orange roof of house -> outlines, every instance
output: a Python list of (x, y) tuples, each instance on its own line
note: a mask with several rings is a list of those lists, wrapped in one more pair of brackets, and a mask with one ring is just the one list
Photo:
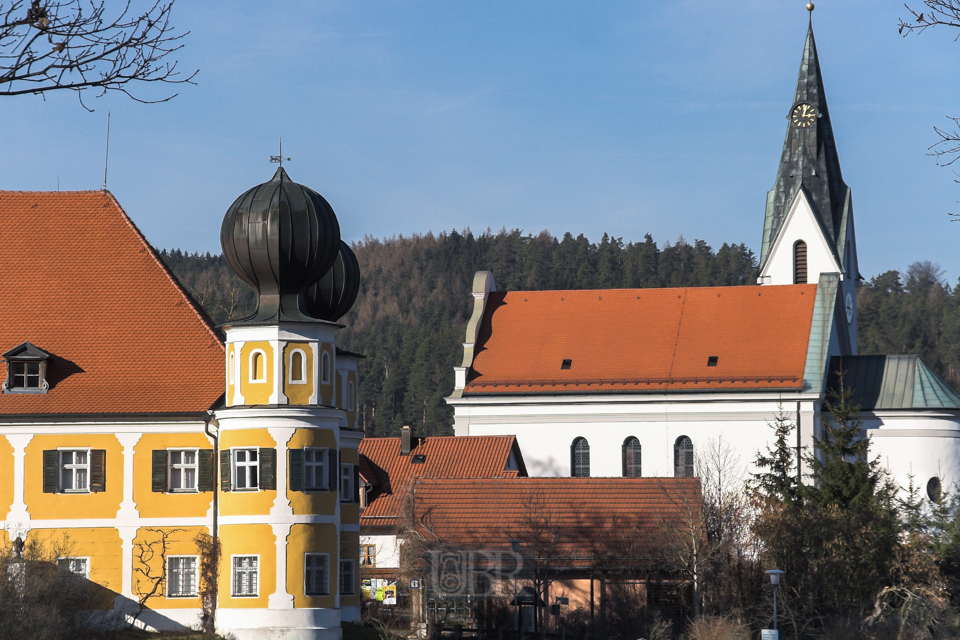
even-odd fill
[(414, 494), (415, 519), (427, 540), (465, 549), (509, 549), (511, 540), (520, 540), (522, 553), (529, 554), (538, 534), (541, 546), (554, 546), (555, 564), (573, 567), (592, 565), (606, 557), (625, 567), (632, 560), (648, 558), (651, 544), (664, 537), (673, 537), (698, 511), (700, 503), (700, 481), (696, 478), (532, 478), (421, 479), (416, 482)]
[(52, 355), (48, 363), (49, 391), (45, 394), (0, 394), (0, 415), (99, 414), (168, 414), (201, 412), (211, 408), (224, 392), (223, 343), (109, 192), (0, 192), (0, 216), (3, 222), (0, 280), (0, 354), (26, 341)]
[[(360, 443), (360, 474), (366, 482), (374, 487), (369, 503), (363, 510), (361, 524), (374, 526), (396, 524), (396, 518), (400, 515), (405, 488), (416, 478), (461, 478), (514, 477), (527, 474), (514, 436), (439, 436), (415, 439), (409, 455), (401, 455), (401, 439), (397, 437), (379, 438), (364, 438)], [(517, 468), (507, 469), (512, 452)], [(418, 456), (423, 456), (422, 462), (416, 462)]]
[[(802, 387), (817, 285), (787, 285), (650, 289), (490, 292), (464, 394), (551, 393), (598, 391), (680, 391), (764, 389), (798, 389)], [(561, 369), (562, 361), (570, 359), (570, 369)], [(708, 359), (716, 356), (716, 366), (708, 366)]]

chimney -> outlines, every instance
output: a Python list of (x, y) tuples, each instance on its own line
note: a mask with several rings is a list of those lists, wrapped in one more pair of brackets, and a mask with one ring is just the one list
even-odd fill
[(411, 448), (412, 438), (412, 434), (410, 426), (403, 426), (401, 432), (401, 455), (409, 455)]

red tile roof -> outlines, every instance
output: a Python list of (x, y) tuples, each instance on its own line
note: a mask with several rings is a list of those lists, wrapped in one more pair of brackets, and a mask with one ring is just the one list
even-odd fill
[[(396, 524), (395, 518), (400, 514), (404, 490), (412, 480), (419, 478), (469, 478), (514, 477), (527, 474), (514, 436), (451, 436), (447, 437), (428, 437), (417, 440), (409, 455), (400, 455), (401, 438), (364, 438), (360, 443), (360, 473), (364, 480), (373, 486), (370, 502), (363, 511), (361, 524), (375, 526)], [(518, 470), (506, 469), (513, 451)], [(424, 456), (422, 463), (414, 464), (415, 456)]]
[(510, 549), (510, 539), (520, 540), (523, 554), (530, 554), (539, 529), (541, 541), (556, 540), (554, 555), (561, 566), (579, 567), (593, 565), (605, 556), (617, 556), (617, 563), (627, 563), (631, 554), (636, 559), (649, 558), (651, 543), (663, 535), (676, 536), (686, 523), (694, 522), (700, 503), (700, 484), (698, 478), (534, 478), (419, 479), (414, 488), (415, 518), (425, 539), (464, 549)]
[(4, 221), (0, 257), (0, 354), (26, 341), (51, 354), (48, 377), (51, 387), (46, 394), (0, 394), (0, 415), (193, 413), (210, 409), (224, 392), (223, 343), (109, 192), (0, 192), (0, 217)]
[[(611, 391), (660, 391), (774, 389), (800, 389), (802, 385), (817, 285), (790, 285), (651, 289), (492, 292), (489, 296), (464, 394), (541, 393)], [(718, 357), (716, 366), (707, 366), (710, 356)], [(560, 369), (565, 359), (572, 361), (569, 369)]]

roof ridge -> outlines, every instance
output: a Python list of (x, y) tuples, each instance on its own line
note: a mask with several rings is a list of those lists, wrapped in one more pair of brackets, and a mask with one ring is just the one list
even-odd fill
[(224, 344), (217, 332), (210, 324), (206, 315), (197, 305), (189, 294), (172, 274), (157, 254), (155, 250), (110, 191), (104, 189), (101, 193), (106, 196), (116, 205), (124, 220), (134, 232), (169, 282), (171, 282), (186, 302), (191, 310), (220, 348), (225, 351)]
[(79, 194), (94, 194), (109, 193), (109, 192), (101, 189), (87, 190), (68, 190), (46, 191), (14, 190), (4, 190), (0, 189), (0, 195), (5, 194), (25, 194), (40, 195)]

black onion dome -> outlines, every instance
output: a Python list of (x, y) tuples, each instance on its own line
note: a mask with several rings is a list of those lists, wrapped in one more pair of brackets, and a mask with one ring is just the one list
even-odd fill
[(340, 250), (340, 229), (335, 213), (327, 201), (315, 191), (292, 181), (281, 167), (270, 181), (250, 189), (239, 197), (226, 212), (221, 229), (221, 243), (225, 258), (238, 276), (253, 287), (259, 297), (256, 313), (245, 321), (252, 322), (275, 322), (280, 321), (315, 322), (316, 318), (310, 316), (303, 301), (304, 290), (322, 277), (334, 265)]
[(320, 280), (306, 289), (305, 293), (306, 311), (314, 317), (330, 321), (336, 321), (348, 312), (357, 298), (360, 285), (360, 273), (359, 264), (355, 255), (347, 244), (341, 240), (339, 253), (333, 265)]

